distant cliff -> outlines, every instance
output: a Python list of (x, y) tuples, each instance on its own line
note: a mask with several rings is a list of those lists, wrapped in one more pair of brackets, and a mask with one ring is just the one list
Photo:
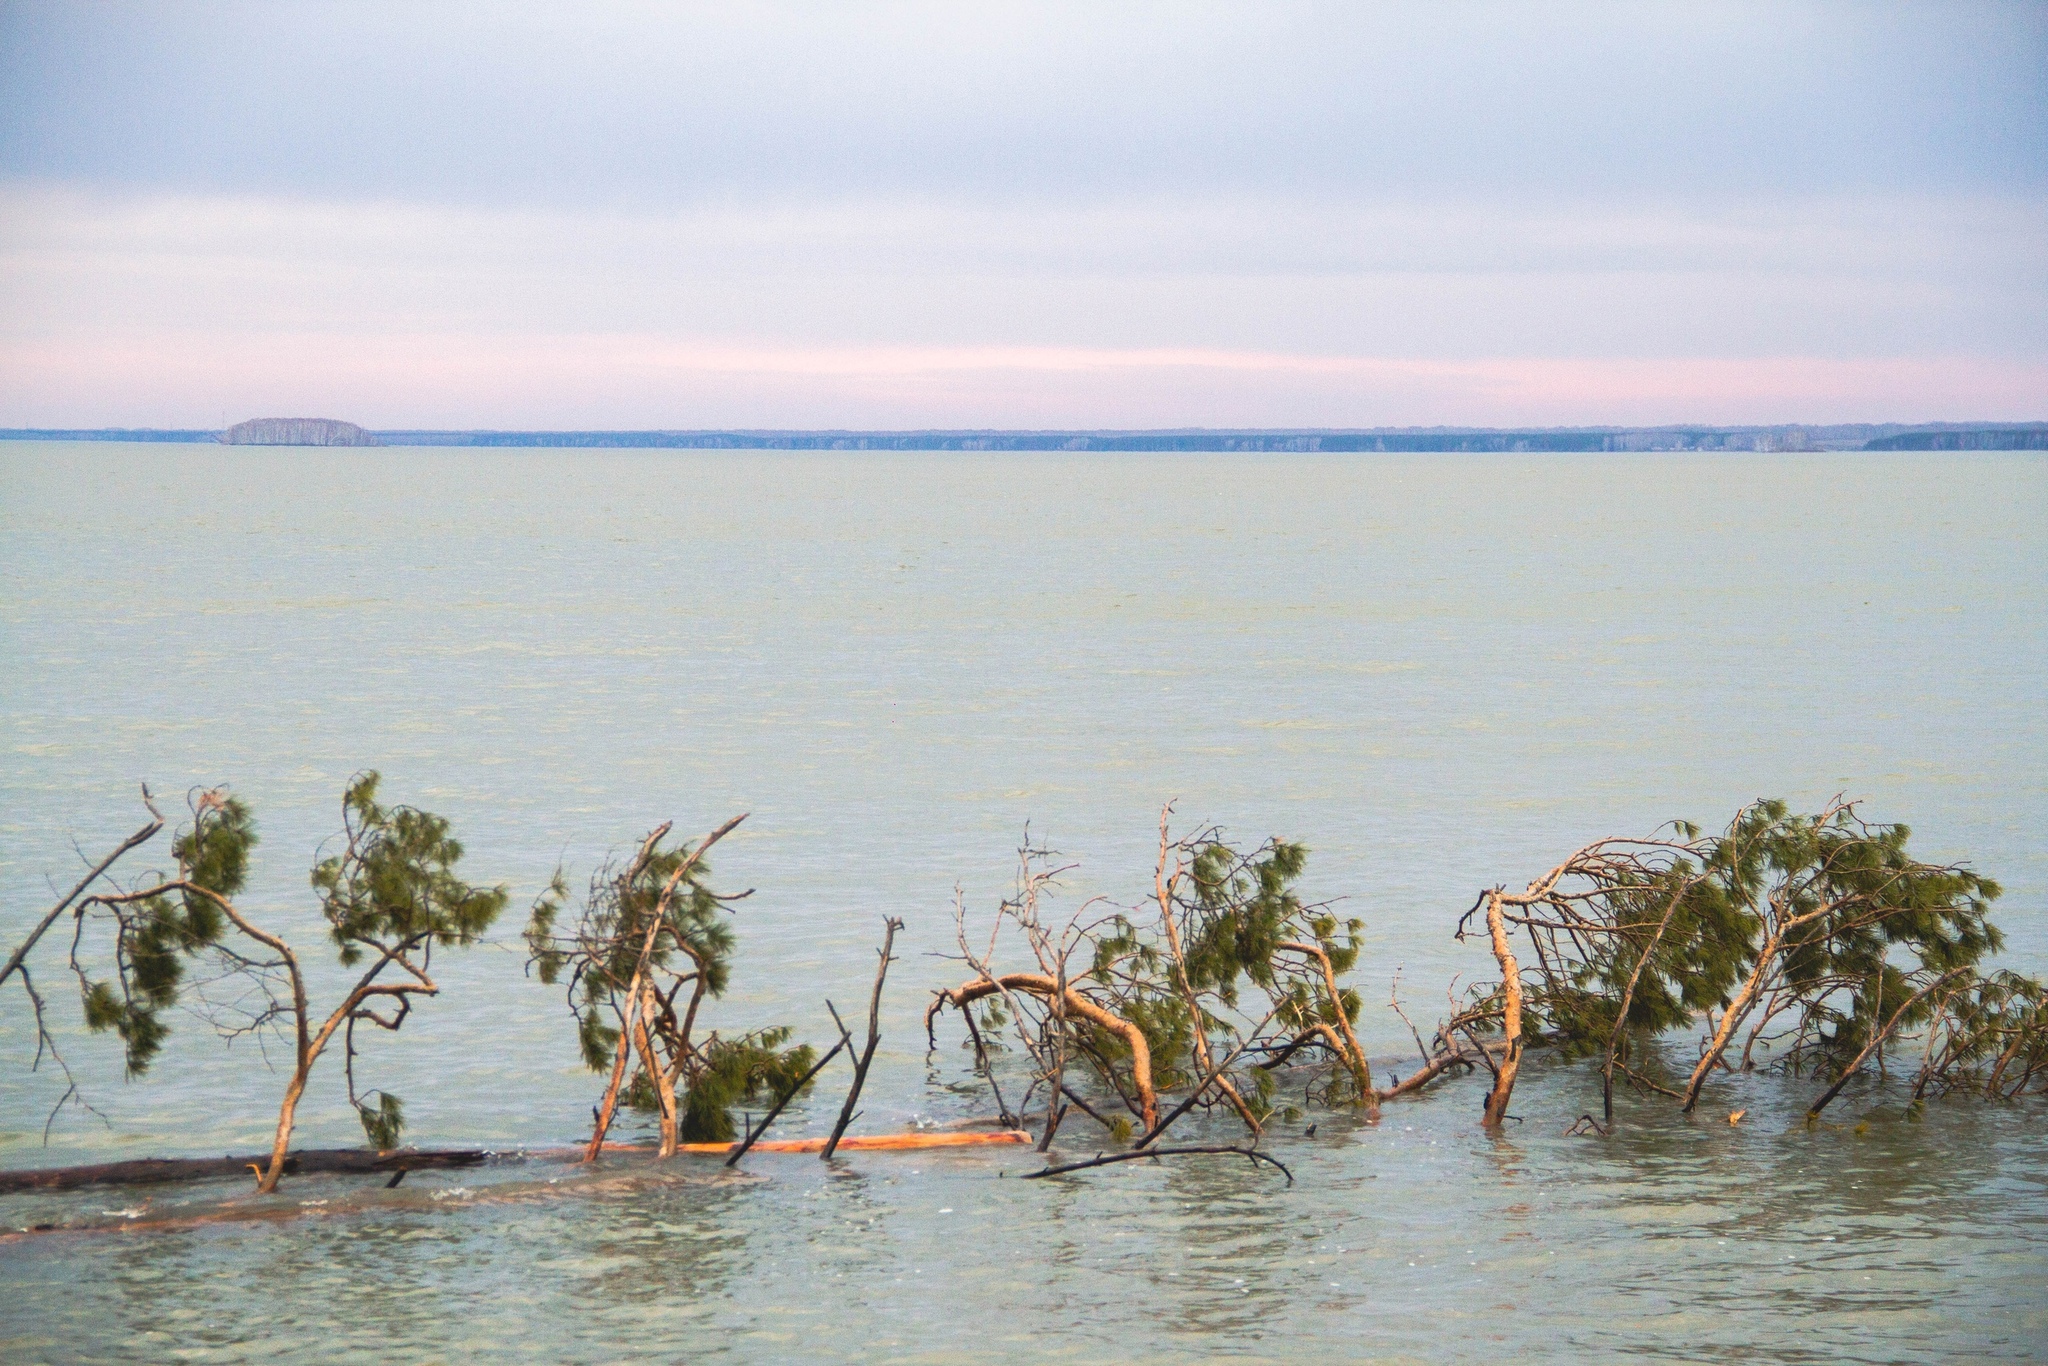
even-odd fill
[(2048, 450), (2048, 425), (2027, 427), (2005, 427), (1957, 430), (1916, 431), (1871, 439), (1863, 449), (1871, 451), (1995, 451)]
[(242, 422), (219, 434), (216, 439), (224, 444), (280, 446), (377, 446), (381, 444), (375, 436), (354, 424), (330, 419), (302, 418), (263, 418)]

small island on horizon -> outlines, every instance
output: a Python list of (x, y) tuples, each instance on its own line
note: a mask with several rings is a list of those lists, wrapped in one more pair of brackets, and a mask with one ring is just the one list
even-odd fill
[(214, 439), (223, 444), (277, 446), (340, 446), (373, 447), (383, 445), (375, 435), (353, 423), (326, 418), (258, 418), (239, 423), (218, 434)]

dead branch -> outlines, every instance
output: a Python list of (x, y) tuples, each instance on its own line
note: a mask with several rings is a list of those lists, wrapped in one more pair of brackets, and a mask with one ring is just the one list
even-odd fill
[[(1132, 1072), (1141, 1118), (1148, 1127), (1156, 1122), (1158, 1101), (1152, 1075), (1150, 1048), (1143, 1032), (1136, 1025), (1109, 1012), (1070, 985), (1065, 992), (1065, 1007), (1070, 1013), (1119, 1038), (1130, 1051)], [(1048, 1000), (1059, 988), (1051, 977), (1033, 973), (1013, 973), (966, 983), (952, 990), (937, 992), (927, 1012), (927, 1028), (940, 1010), (948, 1006), (965, 1010), (971, 1003), (999, 993), (1022, 992)]]
[(822, 1160), (833, 1156), (846, 1129), (854, 1117), (855, 1107), (881, 1038), (879, 1026), (879, 1010), (896, 932), (903, 928), (904, 922), (896, 917), (885, 917), (885, 940), (878, 952), (879, 961), (871, 997), (867, 1042), (855, 1066), (855, 1075), (838, 1119), (821, 1153)]
[(28, 955), (51, 926), (83, 893), (124, 855), (152, 838), (163, 829), (164, 819), (156, 807), (147, 786), (141, 787), (141, 799), (152, 818), (102, 858), (73, 888), (49, 910), (10, 955), (4, 967), (0, 969), (0, 984), (22, 967)]
[(1896, 1009), (1888, 1021), (1872, 1035), (1852, 1061), (1843, 1069), (1835, 1081), (1808, 1109), (1805, 1116), (1809, 1122), (1816, 1120), (1822, 1111), (1860, 1070), (1869, 1057), (1896, 1031), (1914, 1005), (1958, 976), (1960, 972), (1951, 972), (1922, 987)]

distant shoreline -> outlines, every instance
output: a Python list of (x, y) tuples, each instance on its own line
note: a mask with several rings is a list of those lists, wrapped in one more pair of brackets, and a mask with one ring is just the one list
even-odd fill
[[(724, 429), (615, 431), (377, 430), (366, 433), (384, 446), (637, 449), (656, 448), (751, 450), (1340, 453), (1548, 453), (1689, 451), (1725, 452), (2048, 450), (2048, 423), (1788, 424), (1768, 426), (1679, 425), (1651, 427), (1487, 428), (1040, 430), (955, 429), (910, 431)], [(195, 429), (18, 429), (0, 429), (0, 440), (214, 443), (219, 433)]]

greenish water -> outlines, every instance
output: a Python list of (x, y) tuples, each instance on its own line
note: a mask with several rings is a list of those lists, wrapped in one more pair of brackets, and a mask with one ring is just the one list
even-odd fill
[[(861, 997), (884, 913), (908, 920), (862, 1130), (987, 1113), (954, 1026), (927, 1057), (919, 1017), (930, 989), (950, 983), (953, 888), (985, 911), (1004, 891), (1024, 822), (1079, 864), (1063, 897), (1143, 895), (1158, 807), (1313, 846), (1308, 885), (1366, 918), (1367, 1046), (1391, 1060), (1413, 1047), (1382, 1001), (1397, 968), (1413, 1014), (1485, 964), (1448, 935), (1480, 886), (1526, 879), (1575, 843), (1681, 816), (1713, 825), (1751, 796), (1864, 796), (1874, 816), (1908, 820), (1923, 854), (1969, 858), (2006, 883), (2007, 961), (2048, 971), (2048, 721), (2048, 465), (2029, 455), (1233, 456), (317, 451), (0, 443), (0, 926), (10, 944), (77, 860), (135, 827), (139, 779), (167, 794), (226, 780), (256, 807), (264, 838), (247, 902), (308, 949), (318, 942), (304, 875), (356, 767), (453, 820), (475, 874), (532, 894), (560, 861), (574, 878), (663, 818), (689, 830), (752, 811), (716, 859), (721, 884), (760, 888), (737, 914), (744, 949), (721, 1028), (785, 1021), (825, 1038), (823, 1000)], [(264, 1210), (296, 1216), (0, 1242), (0, 1355), (11, 1361), (921, 1359), (1719, 1360), (2029, 1359), (2048, 1351), (2048, 1150), (2043, 1103), (1939, 1105), (1913, 1123), (1883, 1088), (1852, 1087), (1817, 1131), (1794, 1123), (1812, 1088), (1758, 1076), (1718, 1084), (1697, 1124), (1624, 1097), (1614, 1140), (1562, 1136), (1598, 1091), (1585, 1069), (1537, 1060), (1518, 1090), (1510, 1134), (1483, 1136), (1473, 1085), (1271, 1139), (1297, 1181), (1218, 1159), (1025, 1184), (1023, 1153), (761, 1157), (742, 1178), (621, 1160), (599, 1177), (543, 1162), (412, 1178), (394, 1192), (311, 1178), (258, 1207), (236, 1185), (0, 1198), (0, 1228)], [(538, 1146), (577, 1138), (596, 1094), (555, 993), (525, 979), (510, 918), (493, 946), (443, 964), (448, 991), (369, 1057), (370, 1079), (406, 1097), (415, 1142)], [(227, 1051), (188, 1017), (148, 1080), (125, 1085), (106, 1039), (66, 1039), (105, 1124), (70, 1112), (41, 1140), (60, 1082), (34, 1074), (20, 996), (0, 1001), (0, 1164), (14, 1166), (260, 1147), (281, 1082), (245, 1042)], [(317, 1075), (302, 1142), (359, 1143), (337, 1075)], [(792, 1135), (829, 1125), (836, 1083), (787, 1122)]]

